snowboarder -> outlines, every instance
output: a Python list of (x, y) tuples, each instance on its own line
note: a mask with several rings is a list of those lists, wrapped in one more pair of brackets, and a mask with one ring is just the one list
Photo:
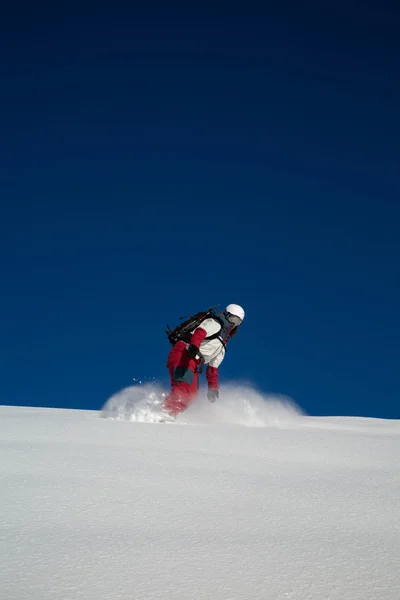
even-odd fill
[(162, 410), (166, 420), (174, 420), (176, 416), (187, 408), (196, 397), (198, 392), (198, 377), (203, 365), (207, 365), (206, 372), (206, 377), (208, 385), (208, 391), (207, 396), (210, 402), (214, 402), (219, 396), (218, 369), (225, 356), (225, 347), (228, 341), (237, 333), (239, 325), (243, 322), (245, 313), (242, 307), (236, 304), (229, 304), (224, 311), (220, 312), (213, 311), (211, 316), (202, 321), (191, 333), (190, 343), (180, 340), (174, 343), (167, 360), (167, 367), (170, 373), (171, 383), (171, 391), (164, 401)]

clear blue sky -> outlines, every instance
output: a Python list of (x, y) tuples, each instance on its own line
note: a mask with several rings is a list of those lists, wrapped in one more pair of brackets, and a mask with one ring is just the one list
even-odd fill
[(1, 324), (1, 403), (98, 409), (111, 394), (132, 382), (132, 377), (164, 379), (168, 343), (164, 333), (165, 323), (175, 324), (178, 317), (214, 304), (240, 303), (248, 315), (221, 368), (221, 379), (243, 378), (263, 389), (292, 396), (310, 415), (362, 415), (400, 418), (399, 360), (400, 356), (400, 168), (400, 12), (393, 2), (314, 2), (269, 5), (168, 3), (151, 4), (123, 3), (13, 6), (3, 7), (0, 26)]

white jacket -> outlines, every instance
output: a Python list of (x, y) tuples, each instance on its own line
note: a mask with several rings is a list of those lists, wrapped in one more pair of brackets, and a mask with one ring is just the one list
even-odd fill
[[(200, 352), (204, 360), (205, 364), (215, 368), (218, 368), (222, 362), (225, 356), (225, 348), (220, 339), (216, 338), (211, 340), (204, 339), (200, 346)], [(221, 331), (222, 327), (218, 321), (212, 318), (208, 318), (201, 323), (198, 329), (202, 329), (207, 332), (207, 336), (211, 336)]]

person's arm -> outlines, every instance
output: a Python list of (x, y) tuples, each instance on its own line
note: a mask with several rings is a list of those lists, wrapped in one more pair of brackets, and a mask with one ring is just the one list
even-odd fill
[(213, 402), (219, 397), (219, 367), (223, 360), (225, 356), (225, 348), (222, 347), (221, 350), (215, 358), (211, 361), (207, 367), (206, 374), (208, 385), (208, 391), (207, 396), (210, 401)]
[(191, 337), (190, 344), (188, 349), (188, 353), (191, 358), (195, 358), (199, 352), (199, 348), (201, 344), (207, 335), (206, 330), (199, 326), (193, 333)]
[(201, 343), (205, 340), (206, 337), (216, 334), (221, 329), (221, 325), (214, 319), (210, 318), (204, 320), (198, 328), (192, 334), (188, 350), (189, 356), (194, 359), (198, 354)]
[(218, 369), (218, 368), (208, 365), (206, 371), (206, 377), (208, 384), (208, 389), (207, 396), (210, 401), (213, 402), (219, 397)]

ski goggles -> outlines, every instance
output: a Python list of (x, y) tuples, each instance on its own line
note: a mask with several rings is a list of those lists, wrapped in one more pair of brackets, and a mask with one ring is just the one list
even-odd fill
[(238, 326), (242, 323), (242, 319), (239, 317), (235, 315), (229, 314), (228, 317), (229, 322), (234, 325), (237, 326)]

